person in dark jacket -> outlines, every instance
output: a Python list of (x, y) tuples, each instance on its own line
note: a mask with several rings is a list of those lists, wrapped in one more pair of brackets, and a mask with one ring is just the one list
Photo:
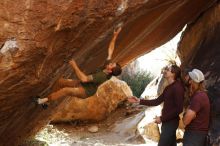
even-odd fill
[(162, 102), (164, 103), (161, 116), (157, 116), (155, 119), (155, 123), (159, 124), (162, 123), (160, 139), (158, 145), (159, 146), (176, 146), (176, 129), (178, 128), (179, 122), (179, 114), (183, 111), (184, 93), (184, 88), (183, 84), (181, 80), (181, 69), (176, 65), (172, 65), (170, 66), (165, 68), (163, 73), (169, 84), (164, 90), (162, 94), (156, 99), (150, 100), (139, 99), (135, 97), (130, 97), (129, 96), (128, 101), (132, 103), (140, 103), (141, 105), (154, 106), (160, 105)]

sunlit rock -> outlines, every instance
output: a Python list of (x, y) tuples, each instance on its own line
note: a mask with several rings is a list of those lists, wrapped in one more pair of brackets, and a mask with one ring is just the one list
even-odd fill
[[(138, 125), (138, 129), (141, 134), (146, 141), (149, 139), (153, 140), (154, 141), (159, 141), (160, 135), (159, 126), (155, 123), (154, 122), (154, 117), (162, 115), (161, 114), (161, 112), (162, 106), (153, 106), (151, 107), (147, 106), (145, 112), (145, 116)], [(147, 99), (152, 99), (156, 98), (162, 93), (164, 88), (167, 86), (167, 81), (162, 77), (164, 76), (160, 76), (158, 77), (157, 77), (152, 81), (148, 84), (141, 96), (142, 98)]]
[[(118, 24), (123, 23), (123, 28), (116, 42), (116, 48), (113, 55), (113, 60), (118, 62), (123, 66), (135, 58), (150, 51), (166, 42), (173, 37), (187, 24), (196, 20), (201, 13), (206, 11), (217, 0), (174, 0), (157, 0), (153, 1), (145, 0), (137, 0), (133, 1), (125, 0), (121, 1), (117, 0), (93, 0), (89, 1), (79, 0), (21, 0), (17, 1), (7, 0), (0, 0), (0, 7), (0, 88), (0, 137), (2, 145), (17, 145), (25, 139), (34, 135), (45, 125), (51, 121), (51, 116), (56, 112), (55, 107), (51, 107), (45, 111), (33, 104), (32, 97), (38, 95), (46, 96), (50, 91), (55, 81), (62, 76), (70, 77), (71, 73), (67, 60), (74, 58), (79, 65), (86, 73), (90, 73), (96, 70), (96, 68), (102, 65), (107, 55), (107, 48), (114, 29)], [(16, 42), (16, 49), (5, 49), (4, 45), (11, 40)], [(107, 109), (103, 108), (108, 113), (112, 108)], [(105, 112), (100, 109), (101, 115)]]
[(152, 122), (148, 124), (143, 128), (145, 129), (144, 134), (144, 136), (147, 136), (144, 138), (150, 139), (154, 141), (157, 141), (158, 143), (160, 136), (159, 128), (157, 124), (153, 122)]
[(128, 97), (132, 95), (132, 92), (130, 88), (125, 82), (120, 80), (115, 77), (112, 77), (112, 78), (101, 85), (98, 89), (95, 95), (90, 97), (86, 99), (82, 99), (74, 97), (70, 97), (60, 104), (58, 108), (56, 113), (53, 116), (52, 121), (55, 122), (65, 121), (82, 120), (101, 120), (105, 118), (114, 110), (115, 110), (119, 103), (123, 102)]
[(88, 131), (92, 133), (94, 133), (98, 132), (99, 129), (98, 126), (92, 126), (88, 128)]

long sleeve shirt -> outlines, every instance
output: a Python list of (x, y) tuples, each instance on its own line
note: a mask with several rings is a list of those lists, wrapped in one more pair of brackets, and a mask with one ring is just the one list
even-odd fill
[(174, 119), (179, 118), (179, 114), (183, 111), (184, 93), (184, 88), (181, 82), (179, 81), (175, 81), (175, 82), (171, 84), (166, 87), (161, 95), (156, 99), (151, 100), (147, 100), (141, 99), (140, 102), (141, 105), (154, 106), (156, 106), (164, 102), (164, 103), (161, 116), (161, 121), (164, 122), (169, 121)]

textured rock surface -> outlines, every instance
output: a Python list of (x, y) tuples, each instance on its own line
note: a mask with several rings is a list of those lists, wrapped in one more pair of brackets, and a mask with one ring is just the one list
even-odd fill
[[(104, 119), (105, 118), (114, 110), (115, 110), (119, 103), (125, 100), (128, 96), (132, 96), (132, 92), (128, 85), (125, 82), (118, 79), (114, 77), (111, 78), (111, 79), (101, 85), (95, 95), (85, 99), (76, 98), (72, 97), (66, 100), (60, 104), (56, 114), (54, 114), (52, 118), (53, 122), (67, 121), (80, 120), (91, 120), (95, 121)], [(75, 99), (70, 99), (73, 98)]]
[(219, 44), (220, 36), (220, 4), (217, 5), (210, 9), (204, 14), (193, 24), (188, 27), (184, 33), (181, 41), (178, 48), (180, 57), (183, 61), (183, 66), (190, 66), (194, 68), (199, 68), (204, 72), (206, 79), (206, 84), (208, 88), (209, 96), (211, 100), (212, 106), (211, 105), (212, 113), (212, 120), (210, 131), (211, 139), (211, 143), (219, 145), (220, 143), (220, 105), (219, 107), (220, 101), (220, 42)]
[(203, 1), (205, 0), (160, 0), (154, 1), (138, 0), (132, 1), (120, 0), (92, 0), (88, 1), (80, 0), (22, 0), (18, 1), (6, 0), (1, 0), (0, 4), (0, 102), (0, 137), (2, 145), (18, 145), (18, 143), (28, 137), (33, 135), (44, 125), (50, 121), (51, 115), (56, 112), (52, 107), (46, 111), (43, 111), (32, 103), (31, 96), (39, 95), (45, 95), (50, 91), (50, 87), (59, 76), (70, 76), (70, 69), (65, 61), (73, 57), (84, 71), (88, 73), (94, 71), (96, 67), (102, 64), (107, 54), (107, 47), (111, 37), (114, 26), (123, 21), (125, 26), (120, 34), (116, 44), (117, 48), (113, 57), (114, 60), (119, 62), (123, 65), (142, 54), (147, 52), (159, 46), (167, 41), (181, 30), (185, 24), (190, 22), (197, 18), (199, 14), (212, 4), (216, 0)]
[(144, 133), (144, 137), (145, 135), (147, 139), (150, 139), (154, 141), (158, 142), (160, 137), (160, 133), (159, 128), (157, 124), (153, 122), (150, 123), (149, 123), (143, 128), (145, 129)]

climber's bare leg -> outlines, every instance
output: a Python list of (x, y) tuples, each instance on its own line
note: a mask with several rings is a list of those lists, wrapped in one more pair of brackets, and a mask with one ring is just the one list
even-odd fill
[(48, 97), (44, 98), (39, 98), (37, 102), (39, 103), (37, 104), (43, 104), (49, 101), (52, 101), (57, 100), (63, 97), (70, 96), (72, 96), (80, 98), (86, 98), (88, 97), (86, 93), (84, 88), (81, 86), (74, 88), (70, 87), (66, 87), (59, 90), (50, 94)]
[(86, 98), (87, 96), (85, 91), (83, 87), (78, 87), (74, 88), (70, 87), (66, 87), (64, 88), (63, 88), (55, 92), (54, 92), (48, 96), (48, 99), (52, 101), (59, 99), (63, 97), (70, 96), (72, 96), (80, 98)]
[(75, 80), (69, 79), (60, 78), (55, 84), (52, 89), (53, 92), (63, 88), (66, 87), (79, 87), (80, 85), (80, 81), (79, 80)]

